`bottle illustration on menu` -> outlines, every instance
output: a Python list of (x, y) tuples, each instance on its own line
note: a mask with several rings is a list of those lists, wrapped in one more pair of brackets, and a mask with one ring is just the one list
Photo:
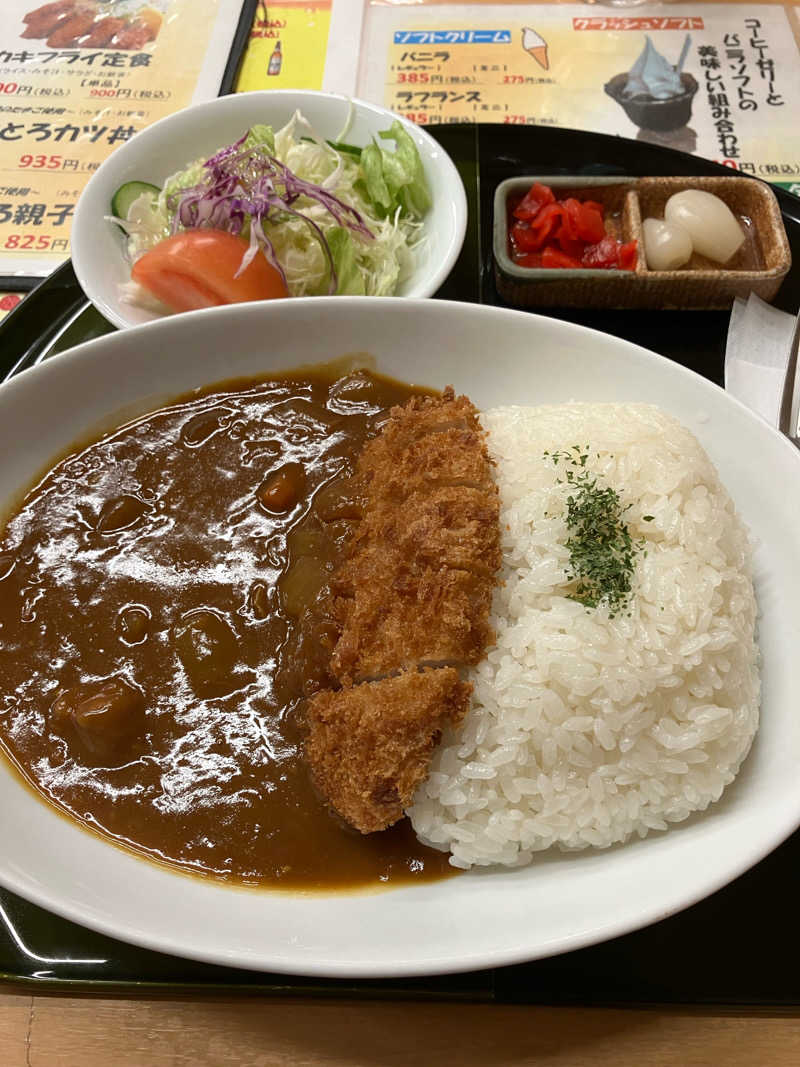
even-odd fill
[(280, 40), (277, 40), (273, 51), (269, 60), (267, 72), (268, 76), (276, 76), (280, 73), (283, 59)]

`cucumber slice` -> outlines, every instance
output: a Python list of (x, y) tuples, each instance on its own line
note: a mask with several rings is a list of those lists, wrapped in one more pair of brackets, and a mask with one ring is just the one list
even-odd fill
[(149, 183), (138, 181), (131, 181), (124, 184), (118, 188), (111, 200), (111, 211), (114, 216), (121, 219), (127, 219), (130, 208), (134, 201), (144, 194), (149, 194), (154, 201), (161, 191), (158, 187)]
[[(362, 151), (360, 147), (337, 141), (327, 139), (326, 143), (338, 152), (348, 154), (357, 158), (360, 158)], [(313, 138), (306, 136), (302, 136), (300, 140), (307, 142), (313, 143)]]
[(345, 143), (329, 140), (326, 142), (333, 148), (341, 153), (345, 153), (353, 156), (359, 159), (363, 150), (359, 147)]

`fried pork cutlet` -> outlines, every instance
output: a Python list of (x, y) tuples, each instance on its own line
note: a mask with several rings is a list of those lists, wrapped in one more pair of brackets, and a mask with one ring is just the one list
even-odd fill
[(360, 557), (359, 583), (355, 597), (334, 600), (333, 617), (341, 626), (341, 634), (331, 657), (330, 671), (343, 685), (383, 676), (399, 669), (409, 669), (415, 665), (476, 664), (494, 638), (488, 619), (491, 603), (492, 586), (488, 578), (445, 567), (406, 567), (398, 560), (394, 566), (387, 551), (377, 550), (370, 558)]
[(467, 709), (471, 686), (460, 681), (456, 669), (405, 672), (376, 682), (317, 694), (307, 705), (308, 737), (306, 751), (316, 785), (336, 811), (363, 834), (382, 830), (401, 818), (418, 785), (425, 778), (432, 753), (445, 726), (459, 724)]
[[(388, 553), (397, 552), (402, 560), (427, 567), (444, 567), (467, 570), (475, 574), (492, 576), (501, 564), (497, 531), (499, 508), (497, 492), (463, 486), (448, 486), (413, 493), (402, 502), (387, 501), (380, 493), (365, 512), (351, 540), (349, 557), (341, 575), (358, 575), (361, 555), (377, 548)], [(342, 582), (339, 587), (342, 594), (346, 591)], [(356, 593), (355, 587), (348, 595)]]
[(486, 456), (482, 433), (465, 427), (449, 427), (408, 442), (401, 447), (391, 447), (383, 435), (373, 439), (364, 450), (359, 467), (359, 478), (364, 490), (372, 489), (375, 496), (387, 501), (401, 501), (416, 493), (447, 486), (460, 486), (494, 492), (494, 486)]
[(466, 396), (456, 396), (452, 387), (448, 385), (440, 396), (415, 396), (405, 406), (392, 408), (388, 419), (381, 428), (380, 438), (388, 447), (400, 451), (406, 449), (415, 440), (427, 434), (451, 428), (468, 429), (482, 435), (477, 409)]
[(363, 448), (352, 483), (353, 525), (343, 560), (330, 582), (330, 614), (341, 632), (331, 655), (330, 672), (343, 689), (314, 696), (308, 707), (310, 734), (306, 752), (314, 780), (333, 808), (364, 833), (385, 828), (400, 817), (424, 774), (443, 723), (461, 721), (471, 688), (459, 682), (456, 667), (477, 664), (494, 637), (489, 620), (494, 577), (500, 565), (498, 497), (485, 440), (474, 405), (448, 388), (440, 398), (415, 398), (404, 407), (393, 409), (378, 435)]
[(354, 480), (365, 503), (344, 560), (332, 582), (333, 612), (343, 631), (331, 659), (332, 674), (343, 684), (388, 673), (418, 663), (476, 663), (493, 638), (488, 623), (494, 574), (500, 566), (498, 493), (491, 476), (491, 463), (474, 405), (448, 388), (440, 398), (415, 398), (404, 408), (394, 408), (379, 435), (364, 447)]

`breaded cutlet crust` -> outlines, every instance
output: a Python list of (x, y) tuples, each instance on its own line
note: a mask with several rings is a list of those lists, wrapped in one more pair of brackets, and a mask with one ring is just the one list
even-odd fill
[(309, 731), (306, 750), (315, 783), (336, 811), (363, 834), (381, 830), (401, 818), (418, 785), (425, 778), (432, 753), (445, 726), (458, 724), (466, 712), (472, 687), (461, 681), (455, 668), (406, 672), (390, 678), (337, 691), (322, 691), (309, 701), (306, 712)]
[(371, 492), (385, 501), (402, 501), (417, 492), (426, 492), (441, 486), (467, 486), (493, 493), (494, 485), (484, 448), (482, 433), (473, 429), (449, 427), (437, 432), (431, 432), (419, 438), (411, 438), (404, 447), (390, 446), (382, 436), (373, 439), (365, 449), (359, 463), (359, 474), (364, 492)]
[(496, 492), (464, 486), (444, 486), (414, 492), (405, 499), (402, 506), (381, 496), (371, 501), (350, 542), (347, 570), (357, 570), (359, 555), (377, 545), (396, 552), (410, 564), (461, 569), (491, 577), (500, 567), (500, 553), (497, 535), (498, 497)]
[(367, 443), (358, 462), (354, 481), (364, 504), (343, 561), (331, 583), (335, 616), (342, 629), (331, 659), (331, 673), (344, 685), (419, 663), (441, 662), (474, 665), (494, 638), (488, 623), (494, 578), (501, 561), (499, 534), (499, 500), (483, 430), (472, 402), (447, 388), (441, 397), (415, 397), (404, 408), (393, 408), (379, 435)]
[(343, 689), (318, 693), (307, 705), (309, 732), (306, 754), (314, 781), (333, 809), (363, 833), (383, 829), (399, 819), (425, 774), (442, 726), (459, 722), (466, 711), (471, 687), (460, 682), (457, 668), (477, 664), (495, 638), (488, 621), (496, 573), (500, 567), (499, 500), (483, 430), (472, 402), (447, 388), (441, 397), (414, 397), (405, 407), (392, 409), (379, 434), (363, 448), (350, 489), (359, 511), (341, 563), (330, 581), (330, 613), (341, 632), (331, 655), (330, 672)]
[(338, 597), (332, 604), (332, 614), (341, 627), (341, 635), (331, 655), (330, 672), (346, 685), (384, 675), (419, 664), (477, 664), (495, 636), (488, 622), (492, 588), (484, 577), (445, 567), (406, 567), (400, 562), (390, 567), (385, 550), (360, 556), (359, 581), (355, 597)]

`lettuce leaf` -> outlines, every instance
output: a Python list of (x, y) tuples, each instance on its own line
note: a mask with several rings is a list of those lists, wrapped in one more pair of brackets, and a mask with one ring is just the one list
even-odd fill
[(431, 198), (420, 156), (414, 141), (399, 121), (395, 120), (389, 130), (379, 131), (379, 137), (383, 140), (393, 140), (396, 144), (393, 152), (383, 147), (376, 141), (364, 148), (361, 154), (361, 166), (368, 195), (380, 214), (384, 216), (395, 213), (399, 209), (402, 215), (421, 218), (431, 206)]
[[(397, 197), (406, 213), (420, 218), (428, 211), (432, 202), (421, 158), (413, 140), (401, 123), (395, 120), (389, 130), (380, 132), (379, 136), (385, 140), (394, 140), (396, 145), (395, 154), (383, 153), (385, 171), (388, 176), (391, 172), (391, 182), (398, 182)], [(391, 159), (390, 172), (386, 171), (387, 158)]]
[(379, 213), (383, 217), (391, 213), (393, 205), (393, 199), (384, 176), (383, 167), (383, 152), (377, 144), (372, 143), (365, 146), (361, 153), (360, 162), (366, 194)]
[(263, 124), (256, 124), (250, 128), (247, 138), (244, 143), (243, 148), (251, 148), (262, 145), (266, 147), (267, 151), (273, 156), (275, 152), (275, 137), (274, 132), (271, 126)]
[(189, 164), (184, 170), (177, 172), (166, 179), (159, 199), (165, 206), (173, 195), (186, 188), (192, 187), (200, 182), (205, 174), (204, 165), (204, 160), (200, 159)]
[(350, 232), (343, 227), (336, 227), (329, 230), (326, 237), (333, 259), (337, 276), (337, 295), (365, 295), (365, 285), (363, 276), (356, 262), (356, 251), (354, 241)]

